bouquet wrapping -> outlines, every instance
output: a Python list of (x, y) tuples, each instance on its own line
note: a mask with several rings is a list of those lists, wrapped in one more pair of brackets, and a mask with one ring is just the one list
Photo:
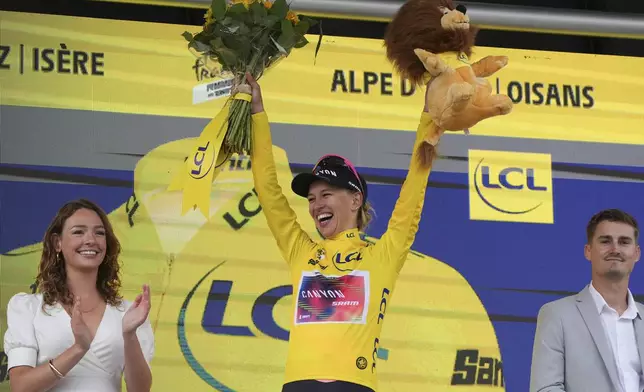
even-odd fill
[[(315, 20), (295, 13), (285, 0), (213, 0), (206, 14), (202, 30), (195, 34), (185, 31), (182, 36), (188, 41), (188, 48), (202, 58), (204, 64), (213, 63), (218, 69), (214, 73), (226, 78), (222, 88), (216, 92), (223, 95), (229, 95), (222, 109), (204, 129), (184, 163), (180, 176), (175, 177), (168, 190), (183, 190), (182, 214), (193, 208), (198, 208), (209, 219), (210, 190), (213, 180), (226, 161), (234, 154), (242, 155), (251, 153), (252, 122), (251, 111), (251, 89), (246, 80), (247, 71), (257, 80), (295, 49), (305, 47), (309, 42), (305, 36), (311, 26), (317, 24)], [(321, 39), (316, 47), (316, 54), (320, 47)]]

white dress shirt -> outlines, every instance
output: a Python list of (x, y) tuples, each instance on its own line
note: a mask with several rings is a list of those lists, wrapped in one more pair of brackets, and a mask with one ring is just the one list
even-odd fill
[[(67, 312), (59, 305), (45, 307), (48, 314), (42, 312), (42, 295), (19, 293), (11, 298), (7, 306), (7, 328), (4, 338), (4, 349), (8, 358), (8, 369), (18, 366), (28, 366), (33, 367), (43, 364), (56, 357), (73, 345), (75, 340), (70, 324), (71, 319)], [(124, 300), (122, 305), (118, 307), (107, 305), (103, 316), (89, 350), (64, 378), (58, 381), (50, 392), (121, 392), (122, 378), (124, 367), (124, 344), (122, 336), (122, 318), (132, 302)], [(148, 318), (138, 329), (136, 333), (146, 360), (149, 364), (153, 356), (155, 346), (152, 328)]]
[(628, 294), (628, 309), (620, 316), (614, 309), (609, 306), (599, 292), (596, 290), (591, 282), (589, 290), (594, 300), (615, 359), (620, 380), (621, 392), (642, 392), (644, 388), (644, 378), (642, 374), (642, 368), (637, 346), (633, 321), (638, 315), (638, 311), (633, 297), (629, 289)]

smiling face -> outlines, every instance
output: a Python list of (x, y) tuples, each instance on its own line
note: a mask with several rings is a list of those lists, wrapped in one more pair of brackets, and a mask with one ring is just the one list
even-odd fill
[(639, 261), (641, 251), (637, 241), (634, 227), (624, 222), (617, 222), (604, 220), (597, 224), (594, 234), (584, 249), (585, 257), (592, 263), (592, 275), (594, 280), (602, 279), (612, 281), (620, 281), (628, 278), (632, 271), (636, 262)]
[(61, 233), (55, 240), (55, 245), (56, 252), (61, 252), (64, 259), (66, 269), (73, 269), (82, 271), (93, 270), (97, 270), (103, 261), (105, 257), (107, 245), (106, 236), (106, 230), (102, 221), (97, 213), (89, 209), (82, 208), (76, 211), (64, 222)]
[(43, 239), (43, 248), (36, 281), (38, 289), (43, 295), (43, 304), (50, 305), (58, 303), (71, 306), (74, 297), (69, 285), (71, 279), (91, 278), (91, 274), (96, 274), (96, 287), (105, 301), (115, 306), (121, 303), (119, 291), (121, 286), (119, 256), (121, 252), (121, 246), (108, 217), (100, 206), (86, 198), (66, 202), (58, 211), (48, 226)]
[(344, 231), (358, 227), (357, 220), (358, 212), (360, 208), (362, 197), (360, 193), (332, 186), (324, 181), (317, 181), (312, 183), (309, 189), (308, 199), (309, 203), (309, 212), (315, 223), (318, 230), (324, 238), (330, 238)]

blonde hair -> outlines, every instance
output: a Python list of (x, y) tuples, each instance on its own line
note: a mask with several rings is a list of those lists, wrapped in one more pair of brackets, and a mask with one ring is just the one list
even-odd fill
[(362, 206), (358, 212), (357, 220), (358, 228), (359, 230), (364, 232), (372, 220), (375, 216), (375, 211), (369, 201), (366, 201)]

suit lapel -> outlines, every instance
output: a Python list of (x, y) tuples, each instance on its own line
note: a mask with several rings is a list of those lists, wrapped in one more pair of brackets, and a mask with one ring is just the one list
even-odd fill
[(616, 364), (608, 339), (603, 327), (597, 308), (588, 288), (587, 287), (579, 293), (576, 298), (578, 308), (586, 325), (590, 332), (609, 374), (610, 378), (613, 383), (616, 390), (620, 390), (620, 386)]
[(634, 320), (634, 325), (635, 335), (638, 347), (639, 357), (640, 355), (640, 362), (642, 366), (642, 370), (644, 373), (644, 319), (643, 321), (644, 315), (644, 306), (637, 304), (638, 316)]

